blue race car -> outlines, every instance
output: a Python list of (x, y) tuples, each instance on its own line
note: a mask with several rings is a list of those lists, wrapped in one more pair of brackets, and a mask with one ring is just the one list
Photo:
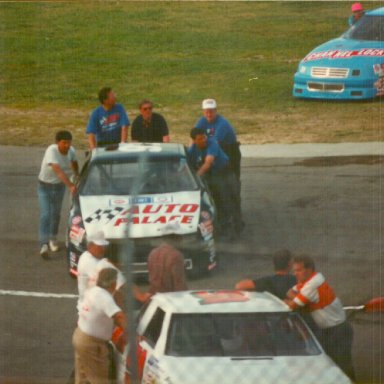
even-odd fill
[(293, 96), (301, 98), (352, 100), (370, 99), (384, 95), (384, 7), (368, 12), (341, 37), (330, 41), (317, 47), (302, 60), (294, 77)]

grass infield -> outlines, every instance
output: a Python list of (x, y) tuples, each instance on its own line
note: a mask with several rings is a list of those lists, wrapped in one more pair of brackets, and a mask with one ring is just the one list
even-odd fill
[[(90, 111), (98, 104), (96, 95), (99, 88), (106, 85), (114, 87), (120, 101), (126, 108), (132, 121), (137, 113), (137, 102), (144, 97), (154, 100), (157, 110), (164, 115), (169, 123), (173, 141), (188, 142), (188, 133), (201, 114), (201, 99), (208, 97), (217, 98), (220, 112), (232, 122), (243, 143), (272, 143), (367, 141), (383, 140), (381, 101), (367, 102), (333, 102), (296, 100), (291, 96), (293, 75), (300, 59), (317, 45), (339, 35), (347, 29), (347, 20), (350, 10), (350, 2), (159, 2), (87, 1), (81, 2), (46, 2), (0, 3), (0, 91), (2, 126), (0, 133), (0, 144), (25, 145), (46, 145), (51, 142), (55, 131), (59, 129), (70, 129), (75, 135), (75, 145), (82, 148), (86, 143), (84, 131)], [(379, 3), (363, 3), (367, 9), (379, 7)]]

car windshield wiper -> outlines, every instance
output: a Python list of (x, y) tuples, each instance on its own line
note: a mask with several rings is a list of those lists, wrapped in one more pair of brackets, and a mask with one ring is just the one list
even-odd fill
[(231, 360), (235, 361), (250, 360), (272, 360), (275, 358), (272, 356), (261, 356), (257, 357), (253, 356), (254, 357), (250, 356), (252, 357), (231, 357)]

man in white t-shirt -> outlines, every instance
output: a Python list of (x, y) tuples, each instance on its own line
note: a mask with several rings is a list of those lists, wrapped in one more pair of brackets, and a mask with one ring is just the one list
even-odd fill
[[(117, 283), (116, 290), (114, 294), (114, 298), (118, 305), (123, 308), (124, 304), (124, 286), (126, 282), (124, 275), (121, 271), (112, 261), (105, 257), (105, 252), (106, 248), (109, 244), (109, 241), (105, 239), (103, 231), (101, 231), (88, 235), (88, 241), (87, 250), (80, 256), (77, 269), (78, 275), (77, 277), (79, 297), (77, 307), (79, 309), (86, 290), (96, 285), (96, 283), (100, 270), (107, 268), (114, 268), (117, 272)], [(138, 302), (143, 303), (147, 301), (151, 295), (148, 293), (142, 292), (139, 287), (133, 284), (133, 296)]]
[(113, 297), (113, 294), (116, 288), (117, 270), (112, 268), (107, 268), (100, 271), (97, 281), (97, 285), (87, 290), (84, 295), (84, 299), (81, 304), (79, 315), (78, 325), (73, 335), (73, 344), (75, 352), (75, 383), (78, 384), (88, 382), (92, 384), (104, 384), (109, 383), (109, 369), (110, 363), (109, 356), (108, 341), (111, 339), (113, 330), (115, 326), (122, 328), (126, 340), (127, 329), (126, 318), (120, 307), (116, 303)]
[(40, 212), (39, 234), (40, 250), (40, 255), (47, 260), (49, 250), (55, 252), (59, 250), (57, 239), (62, 203), (66, 186), (73, 196), (76, 192), (76, 186), (71, 180), (72, 175), (78, 178), (78, 164), (76, 159), (75, 150), (71, 145), (72, 139), (72, 134), (68, 131), (59, 131), (56, 135), (56, 144), (52, 144), (46, 149), (38, 178), (38, 197)]
[(97, 278), (99, 273), (98, 267), (98, 263), (104, 258), (106, 248), (110, 243), (105, 239), (104, 234), (102, 231), (96, 233), (88, 235), (87, 240), (87, 250), (81, 254), (78, 263), (77, 270), (78, 274), (77, 279), (78, 285), (79, 299), (79, 303), (81, 302), (84, 296), (86, 289), (90, 288), (96, 285)]
[(117, 285), (115, 295), (116, 295), (115, 299), (122, 307), (123, 301), (119, 289), (127, 282), (122, 273), (111, 261), (104, 257), (106, 248), (109, 244), (109, 241), (104, 238), (104, 233), (102, 231), (89, 235), (88, 238), (87, 250), (80, 256), (78, 264), (78, 277), (77, 275), (79, 297), (78, 304), (78, 309), (79, 309), (86, 290), (95, 286), (100, 271), (105, 268), (112, 268), (117, 270)]

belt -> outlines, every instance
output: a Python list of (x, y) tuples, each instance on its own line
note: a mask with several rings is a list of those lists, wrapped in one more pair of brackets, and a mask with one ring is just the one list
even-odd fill
[(39, 179), (38, 180), (39, 184), (43, 186), (50, 187), (61, 186), (59, 185), (65, 184), (61, 182), (57, 183), (49, 183), (42, 181)]
[(108, 345), (108, 341), (100, 338), (95, 337), (88, 334), (81, 330), (79, 326), (77, 326), (77, 331), (83, 335), (83, 337), (85, 337), (92, 341), (97, 343), (104, 344)]

